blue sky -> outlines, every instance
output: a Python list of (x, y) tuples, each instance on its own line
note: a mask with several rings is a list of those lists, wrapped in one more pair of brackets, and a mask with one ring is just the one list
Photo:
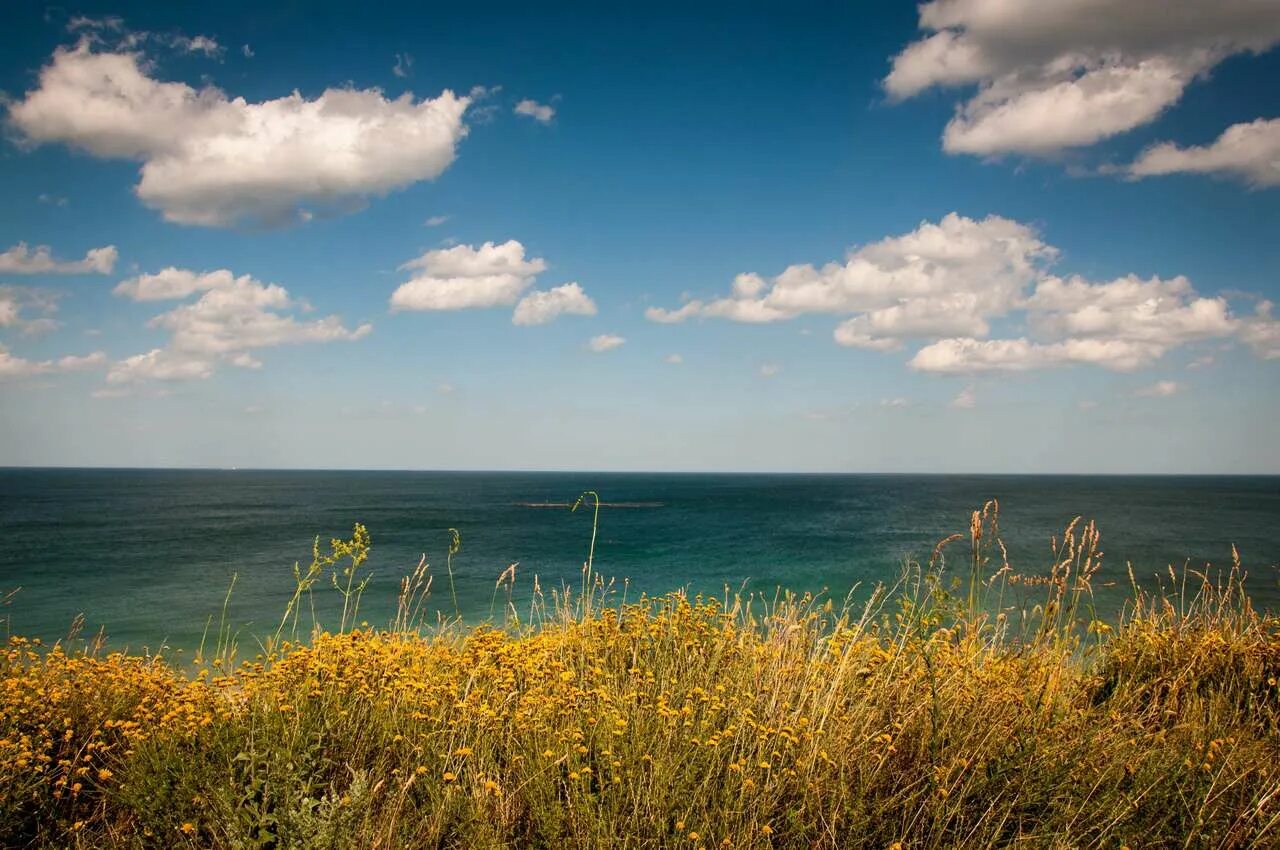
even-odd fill
[(101, 5), (11, 8), (1, 35), (0, 248), (0, 464), (159, 466), (1034, 472), (1280, 472), (1274, 425), (1280, 409), (1280, 213), (1280, 4), (1271, 0), (1134, 4), (1116, 0), (942, 0), (927, 4), (646, 4), (643, 8), (389, 5), (354, 12), (338, 4)]

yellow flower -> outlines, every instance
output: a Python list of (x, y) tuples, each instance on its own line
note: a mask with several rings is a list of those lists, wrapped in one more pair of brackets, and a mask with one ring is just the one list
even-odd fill
[(453, 755), (463, 757), (470, 756), (473, 752), (472, 748), (463, 746), (459, 748), (454, 751)]
[(457, 775), (453, 772), (449, 771), (445, 771), (442, 777), (445, 782), (452, 782), (457, 779)]
[[(767, 836), (772, 835), (774, 831), (770, 825), (764, 824), (761, 828), (762, 834)], [(896, 850), (901, 850), (900, 845)]]
[(180, 830), (181, 832), (187, 835), (193, 834), (196, 830), (195, 825), (190, 822), (185, 822), (181, 825)]
[(700, 836), (696, 831), (692, 831), (688, 833), (688, 839), (691, 841), (697, 841)]

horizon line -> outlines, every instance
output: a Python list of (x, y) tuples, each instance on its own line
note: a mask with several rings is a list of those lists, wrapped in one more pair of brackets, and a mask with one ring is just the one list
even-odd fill
[(1078, 471), (1065, 472), (1051, 471), (1017, 472), (970, 471), (890, 471), (868, 470), (852, 471), (830, 470), (823, 471), (801, 470), (629, 469), (506, 468), (341, 467), (171, 466), (0, 464), (0, 471), (68, 471), (243, 472), (353, 473), (454, 474), (637, 475), (815, 476), (838, 477), (866, 476), (871, 477), (1029, 477), (1043, 476), (1066, 477), (1184, 477), (1280, 478), (1280, 472)]

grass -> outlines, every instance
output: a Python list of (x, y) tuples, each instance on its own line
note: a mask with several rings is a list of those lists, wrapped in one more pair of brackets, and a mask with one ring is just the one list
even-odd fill
[[(1090, 582), (1099, 560), (1097, 529), (1075, 522), (1055, 544), (1053, 562), (1042, 575), (1019, 575), (1004, 560), (994, 504), (973, 515), (964, 566), (953, 577), (945, 556), (964, 548), (965, 536), (944, 541), (925, 564), (909, 564), (901, 581), (858, 602), (808, 596), (623, 599), (596, 573), (590, 552), (579, 588), (546, 595), (535, 585), (529, 609), (516, 613), (509, 570), (494, 588), (507, 599), (506, 617), (489, 626), (421, 622), (433, 570), (424, 561), (403, 580), (396, 621), (378, 630), (357, 623), (368, 537), (362, 527), (296, 572), (297, 593), (258, 657), (242, 659), (225, 625), (191, 671), (163, 659), (12, 639), (0, 658), (0, 844), (6, 847), (433, 848), (634, 848), (1280, 847), (1280, 619), (1252, 610), (1237, 567), (1216, 578), (1188, 572), (1154, 596), (1136, 588), (1120, 619), (1105, 624), (1092, 616)], [(343, 618), (328, 631), (310, 617), (316, 593), (338, 594)]]

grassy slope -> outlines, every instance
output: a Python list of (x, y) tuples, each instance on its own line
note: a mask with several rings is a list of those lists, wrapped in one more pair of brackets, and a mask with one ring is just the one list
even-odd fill
[[(1072, 528), (1047, 576), (1015, 576), (1001, 560), (992, 509), (974, 516), (970, 563), (954, 585), (939, 556), (857, 609), (809, 597), (712, 601), (675, 596), (620, 606), (588, 566), (581, 591), (533, 609), (533, 627), (421, 629), (415, 614), (432, 581), (426, 565), (404, 583), (401, 614), (389, 630), (354, 629), (366, 536), (338, 542), (299, 581), (297, 600), (262, 657), (240, 663), (224, 638), (202, 672), (186, 675), (159, 659), (40, 649), (16, 639), (0, 658), (0, 846), (415, 847), (1280, 847), (1280, 620), (1254, 613), (1232, 577), (1171, 596), (1137, 596), (1114, 630), (1088, 617), (1088, 581), (1098, 562), (1093, 528)], [(332, 573), (350, 605), (338, 627), (296, 639), (296, 614)]]

